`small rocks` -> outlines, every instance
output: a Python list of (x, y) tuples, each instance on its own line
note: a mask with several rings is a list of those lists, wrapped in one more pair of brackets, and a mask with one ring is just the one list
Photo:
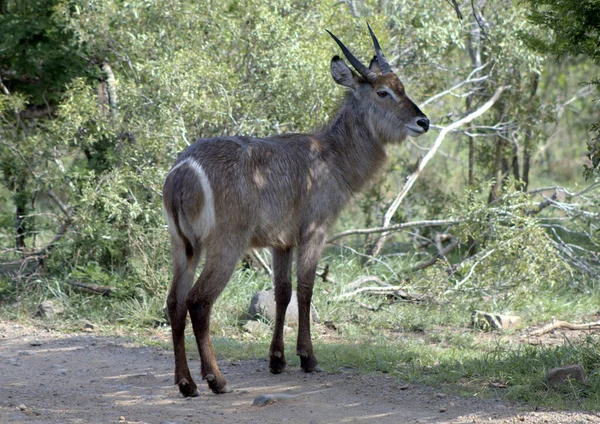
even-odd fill
[(35, 347), (41, 346), (42, 344), (42, 342), (38, 339), (36, 339), (31, 342), (30, 341), (30, 346)]
[(260, 407), (272, 404), (280, 400), (287, 399), (295, 398), (297, 395), (279, 394), (263, 394), (265, 395), (260, 395), (255, 398), (252, 405)]
[(269, 334), (271, 330), (269, 325), (259, 321), (249, 320), (243, 327), (244, 330), (253, 335), (260, 338), (265, 336)]
[(476, 310), (472, 312), (472, 326), (485, 330), (501, 329), (504, 330), (516, 328), (521, 325), (521, 317), (517, 316), (495, 314)]
[(97, 325), (87, 320), (82, 320), (79, 322), (79, 326), (82, 331), (87, 332), (93, 332), (97, 330)]
[(38, 307), (37, 311), (35, 315), (42, 318), (54, 319), (58, 315), (63, 313), (65, 309), (55, 304), (52, 300), (47, 300), (40, 303)]
[(556, 387), (569, 380), (570, 379), (578, 381), (585, 382), (586, 380), (586, 376), (585, 371), (582, 365), (578, 364), (566, 365), (568, 366), (554, 368), (547, 372), (546, 376), (546, 380), (549, 387)]
[(27, 409), (26, 405), (21, 403), (17, 407), (18, 410), (22, 411), (26, 411)]

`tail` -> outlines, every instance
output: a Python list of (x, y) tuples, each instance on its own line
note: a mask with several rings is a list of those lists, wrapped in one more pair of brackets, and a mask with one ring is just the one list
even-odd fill
[(193, 244), (182, 229), (182, 220), (186, 220), (184, 209), (184, 205), (182, 199), (183, 187), (181, 187), (182, 178), (176, 178), (177, 170), (173, 170), (176, 172), (172, 172), (168, 176), (163, 187), (163, 203), (164, 213), (170, 230), (172, 234), (180, 238), (184, 244), (185, 252), (188, 263), (191, 262), (194, 255), (194, 246)]

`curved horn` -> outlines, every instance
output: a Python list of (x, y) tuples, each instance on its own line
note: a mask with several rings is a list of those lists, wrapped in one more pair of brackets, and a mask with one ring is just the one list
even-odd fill
[(374, 46), (376, 51), (377, 59), (379, 65), (382, 71), (382, 76), (393, 72), (390, 65), (381, 49), (381, 48), (375, 35), (367, 21), (368, 28), (373, 41)]
[(354, 56), (342, 42), (332, 33), (326, 29), (329, 34), (336, 42), (339, 46), (346, 57), (351, 64), (367, 81), (372, 82), (376, 79), (376, 75), (372, 72)]

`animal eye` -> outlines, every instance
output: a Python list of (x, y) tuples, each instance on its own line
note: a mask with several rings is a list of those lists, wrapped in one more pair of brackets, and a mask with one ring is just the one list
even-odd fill
[(382, 98), (387, 96), (388, 94), (388, 92), (386, 91), (379, 91), (378, 90), (377, 95)]

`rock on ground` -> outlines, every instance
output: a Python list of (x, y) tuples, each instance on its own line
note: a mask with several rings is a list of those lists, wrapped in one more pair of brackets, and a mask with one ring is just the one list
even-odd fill
[[(250, 304), (248, 312), (249, 316), (255, 319), (258, 318), (264, 318), (270, 321), (274, 321), (276, 314), (276, 305), (274, 293), (274, 290), (258, 291), (253, 297)], [(296, 291), (293, 291), (291, 299), (286, 312), (286, 324), (294, 327), (298, 325), (298, 303)], [(315, 309), (311, 306), (311, 317), (313, 321), (318, 322), (318, 317)]]

